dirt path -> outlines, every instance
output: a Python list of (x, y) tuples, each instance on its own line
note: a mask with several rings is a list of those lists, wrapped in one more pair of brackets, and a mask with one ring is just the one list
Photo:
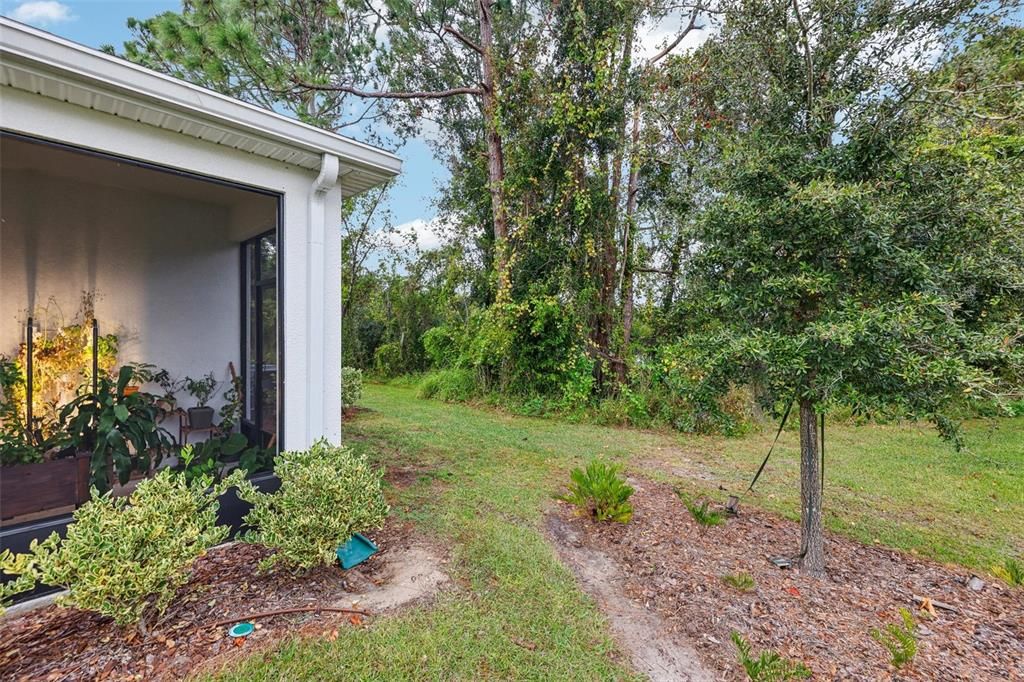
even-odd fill
[(587, 593), (592, 596), (609, 619), (612, 631), (616, 639), (629, 654), (634, 668), (655, 682), (689, 681), (694, 682), (713, 681), (715, 677), (704, 668), (696, 651), (663, 620), (626, 596), (623, 590), (623, 580), (614, 561), (603, 552), (585, 547), (572, 527), (561, 518), (551, 516), (548, 520), (548, 530), (563, 562), (571, 567)]

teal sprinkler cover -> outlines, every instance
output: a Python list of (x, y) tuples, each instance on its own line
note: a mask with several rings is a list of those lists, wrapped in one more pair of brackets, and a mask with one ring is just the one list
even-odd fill
[(349, 569), (361, 563), (377, 552), (378, 548), (372, 541), (361, 534), (356, 533), (343, 545), (337, 549), (337, 555), (343, 569)]
[(240, 622), (231, 627), (228, 632), (228, 635), (232, 637), (245, 637), (251, 634), (254, 630), (254, 625), (249, 622)]

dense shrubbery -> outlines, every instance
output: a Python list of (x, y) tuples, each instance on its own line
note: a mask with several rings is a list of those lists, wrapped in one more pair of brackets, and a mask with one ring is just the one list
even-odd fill
[(381, 525), (388, 511), (382, 492), (382, 470), (374, 468), (365, 456), (357, 454), (347, 447), (332, 445), (325, 440), (318, 440), (309, 450), (285, 452), (279, 455), (274, 469), (282, 483), (276, 494), (263, 493), (246, 481), (239, 486), (239, 497), (253, 505), (253, 509), (245, 518), (246, 523), (255, 528), (245, 539), (271, 547), (276, 552), (261, 565), (265, 568), (279, 562), (292, 569), (306, 569), (335, 562), (335, 550), (354, 534)]
[(145, 635), (148, 621), (163, 612), (188, 577), (193, 562), (210, 547), (224, 540), (230, 531), (226, 526), (217, 526), (218, 495), (241, 480), (243, 472), (228, 477), (209, 492), (210, 478), (201, 478), (188, 483), (182, 476), (164, 468), (152, 478), (141, 481), (130, 497), (113, 498), (111, 494), (96, 497), (78, 509), (64, 539), (54, 533), (41, 543), (33, 542), (29, 554), (13, 555), (7, 550), (0, 554), (0, 570), (18, 578), (0, 588), (0, 596), (7, 596), (32, 589), (38, 583), (63, 587), (69, 590), (62, 603), (110, 616), (121, 626), (136, 624)]

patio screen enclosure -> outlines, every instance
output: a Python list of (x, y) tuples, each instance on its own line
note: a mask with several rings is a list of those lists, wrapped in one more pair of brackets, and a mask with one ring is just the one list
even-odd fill
[[(241, 416), (232, 430), (242, 431), (253, 445), (281, 447), (283, 340), (281, 329), (281, 197), (272, 192), (4, 131), (0, 136), (0, 355), (25, 360), (27, 337), (36, 339), (33, 384), (42, 413), (59, 406), (39, 403), (43, 398), (55, 403), (71, 398), (78, 389), (71, 378), (60, 391), (39, 349), (65, 327), (79, 323), (92, 326), (92, 319), (80, 320), (84, 299), (103, 339), (116, 339), (115, 367), (134, 362), (151, 364), (176, 379), (213, 374), (218, 389), (209, 404), (219, 411), (236, 375), (241, 383)], [(68, 516), (77, 501), (70, 497), (27, 515), (4, 512), (0, 525), (5, 533), (18, 526)], [(90, 376), (90, 349), (82, 348), (80, 376)], [(180, 387), (175, 396), (183, 409), (195, 404), (195, 399)], [(177, 439), (178, 422), (162, 424)], [(13, 479), (14, 468), (4, 466), (0, 477)], [(161, 386), (143, 385), (140, 390), (161, 394)]]

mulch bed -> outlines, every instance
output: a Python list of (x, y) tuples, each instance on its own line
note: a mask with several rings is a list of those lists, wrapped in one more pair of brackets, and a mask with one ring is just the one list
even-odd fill
[[(661, 617), (668, 629), (685, 634), (709, 666), (726, 680), (744, 680), (729, 633), (736, 630), (750, 641), (755, 652), (770, 648), (811, 668), (817, 680), (1024, 680), (1024, 591), (987, 578), (982, 591), (973, 591), (965, 584), (972, 574), (881, 547), (872, 547), (829, 534), (826, 539), (827, 577), (821, 580), (773, 566), (767, 557), (795, 552), (799, 544), (799, 525), (767, 513), (741, 508), (740, 514), (719, 527), (700, 528), (670, 486), (641, 479), (630, 480), (637, 490), (632, 499), (636, 511), (630, 524), (599, 524), (577, 515), (571, 506), (559, 503), (554, 513), (574, 525), (584, 546), (608, 554), (627, 577), (624, 589), (627, 595)], [(871, 630), (899, 620), (899, 607), (912, 609), (920, 626), (917, 655), (912, 664), (898, 671), (889, 664), (889, 654), (869, 635)], [(747, 594), (722, 583), (723, 574), (750, 573), (757, 587)], [(915, 594), (954, 607), (955, 612), (938, 609), (934, 618), (916, 608)]]
[(197, 561), (192, 576), (146, 640), (138, 636), (133, 628), (121, 629), (108, 618), (81, 610), (51, 606), (0, 619), (0, 680), (179, 680), (201, 668), (212, 671), (229, 658), (250, 654), (293, 634), (330, 636), (340, 627), (360, 627), (363, 623), (361, 616), (327, 612), (286, 614), (256, 620), (256, 631), (244, 640), (227, 636), (228, 626), (211, 627), (216, 621), (283, 608), (331, 605), (368, 582), (378, 582), (376, 576), (387, 563), (389, 550), (407, 546), (411, 532), (409, 526), (389, 521), (385, 528), (369, 535), (381, 550), (361, 565), (343, 573), (339, 567), (326, 567), (298, 576), (279, 569), (259, 574), (256, 564), (270, 552), (264, 548), (239, 542), (214, 548)]

